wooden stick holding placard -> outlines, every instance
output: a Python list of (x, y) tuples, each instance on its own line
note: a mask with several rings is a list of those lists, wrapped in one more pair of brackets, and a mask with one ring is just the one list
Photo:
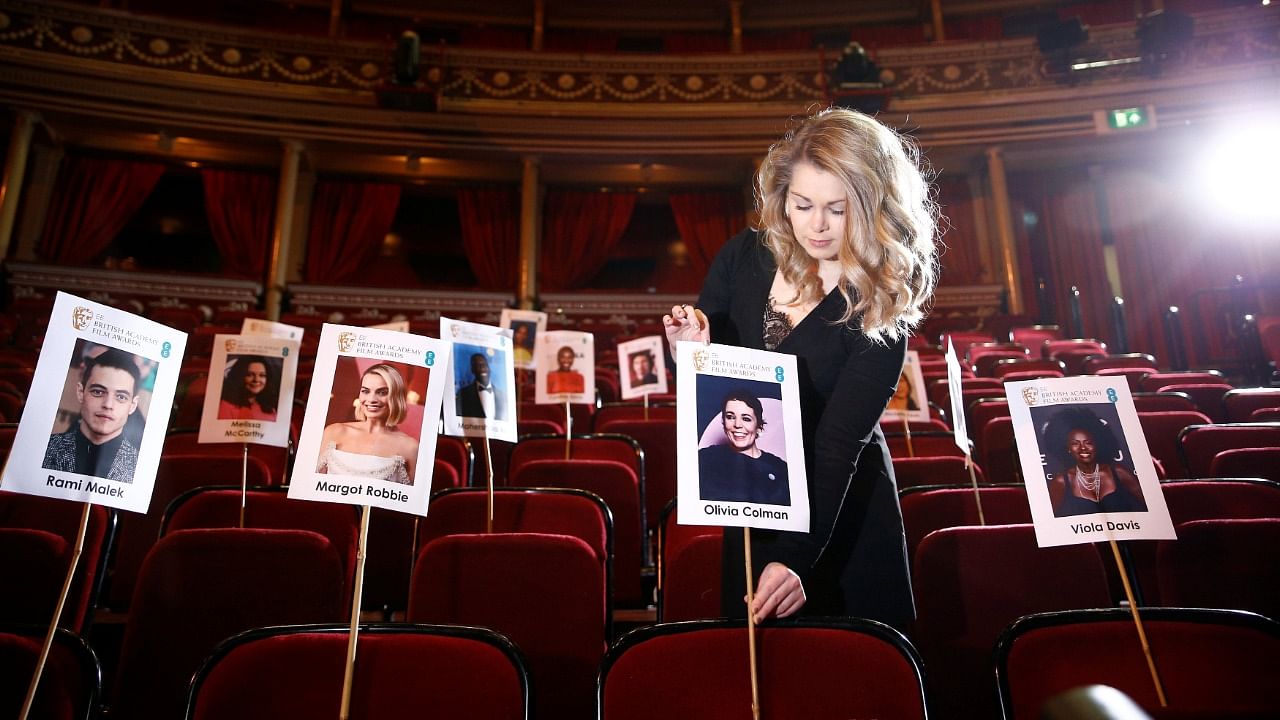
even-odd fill
[(349, 636), (345, 665), (343, 687), (339, 720), (349, 720), (354, 674), (354, 666), (358, 637), (367, 543), (371, 506), (363, 505), (356, 563)]
[(571, 460), (572, 415), (571, 414), (570, 402), (566, 399), (565, 404), (565, 422), (566, 434), (565, 455), (564, 460)]
[(249, 453), (249, 446), (246, 442), (243, 446), (242, 469), (241, 498), (239, 516), (239, 528), (245, 528), (245, 522), (247, 499), (247, 469)]
[(50, 624), (19, 716), (19, 720), (26, 720), (34, 703), (36, 693), (58, 626), (83, 549), (91, 510), (91, 503), (85, 502), (66, 576), (58, 598)]
[(903, 420), (905, 439), (908, 453), (908, 457), (915, 458), (912, 440), (912, 434), (910, 424), (910, 419), (904, 416)]
[(979, 519), (980, 525), (985, 526), (985, 519), (982, 505), (981, 496), (972, 459), (970, 454), (966, 449), (965, 456), (965, 464), (970, 476), (972, 486)]
[(647, 391), (643, 396), (643, 405), (644, 409), (643, 414), (643, 419), (647, 422), (649, 419), (649, 394)]
[(483, 442), (485, 454), (487, 483), (487, 512), (486, 533), (493, 533), (495, 492), (494, 479), (494, 473), (492, 465), (492, 458), (489, 438), (487, 432), (483, 435)]
[(754, 599), (754, 582), (752, 562), (750, 527), (743, 527), (744, 538), (747, 603), (748, 638), (752, 712), (753, 720), (759, 720), (760, 715), (759, 706), (758, 673), (754, 614), (752, 610)]
[(1126, 569), (1122, 560), (1118, 546), (1114, 537), (1108, 537), (1109, 542), (1118, 570), (1151, 677), (1161, 707), (1167, 707), (1167, 700), (1161, 677), (1155, 663), (1151, 652)]

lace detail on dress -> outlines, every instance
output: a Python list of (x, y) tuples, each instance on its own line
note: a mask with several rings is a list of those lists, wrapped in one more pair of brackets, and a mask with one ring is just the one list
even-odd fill
[(765, 350), (774, 351), (793, 329), (791, 322), (786, 314), (775, 310), (775, 300), (771, 294), (767, 299), (763, 317), (763, 338)]
[(323, 449), (318, 462), (317, 472), (373, 478), (401, 484), (412, 484), (408, 474), (405, 458), (399, 455), (388, 457), (353, 453), (338, 449), (335, 442), (328, 442)]

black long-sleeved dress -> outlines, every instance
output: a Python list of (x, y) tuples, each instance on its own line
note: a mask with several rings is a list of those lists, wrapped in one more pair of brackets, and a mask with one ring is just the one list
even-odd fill
[[(878, 345), (855, 327), (836, 323), (847, 307), (839, 291), (832, 291), (774, 350), (796, 355), (811, 513), (810, 533), (752, 530), (754, 577), (771, 561), (782, 562), (799, 575), (808, 594), (804, 614), (857, 616), (876, 619), (903, 629), (914, 617), (904, 532), (889, 455), (878, 421), (897, 383), (905, 359), (905, 340)], [(713, 262), (697, 304), (709, 317), (713, 342), (764, 350), (764, 314), (776, 270), (772, 255), (752, 230), (731, 238)], [(725, 530), (722, 609), (727, 616), (745, 617), (745, 591), (743, 533), (735, 527)]]

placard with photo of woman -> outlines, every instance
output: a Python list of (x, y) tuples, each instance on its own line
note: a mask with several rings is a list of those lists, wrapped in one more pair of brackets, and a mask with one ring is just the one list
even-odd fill
[(504, 308), (501, 313), (499, 327), (511, 330), (513, 349), (512, 354), (515, 367), (528, 370), (534, 369), (536, 365), (534, 354), (538, 335), (546, 330), (547, 314), (539, 311)]
[(1005, 384), (1023, 476), (1039, 545), (1048, 546), (1115, 540), (1175, 538), (1174, 531), (1151, 458), (1127, 384), (1120, 377), (1088, 377), (1048, 378)]
[(284, 447), (288, 445), (297, 367), (299, 342), (265, 335), (219, 335), (215, 337), (198, 439), (200, 443), (247, 443)]
[(678, 523), (685, 524), (733, 526), (808, 532), (810, 514), (803, 443), (799, 429), (801, 420), (795, 359), (792, 355), (720, 345), (680, 342), (675, 353), (678, 372), (677, 403)]
[(542, 404), (584, 403), (589, 404), (595, 403), (594, 337), (591, 333), (574, 331), (548, 331), (538, 335), (536, 356), (535, 391), (535, 403)]
[(325, 324), (322, 332), (288, 497), (377, 507), (425, 516), (431, 489), (438, 421), (450, 357), (448, 342), (389, 330)]
[(903, 368), (897, 385), (882, 416), (882, 421), (895, 421), (899, 423), (906, 421), (929, 421), (930, 415), (924, 381), (917, 351), (907, 351)]

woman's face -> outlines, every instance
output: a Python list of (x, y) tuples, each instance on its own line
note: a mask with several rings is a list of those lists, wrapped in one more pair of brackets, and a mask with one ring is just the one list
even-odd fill
[(359, 402), (366, 418), (384, 418), (388, 412), (388, 403), (389, 387), (382, 377), (374, 373), (368, 373), (362, 377)]
[(566, 371), (571, 369), (575, 359), (575, 354), (570, 348), (562, 348), (557, 355), (557, 361), (560, 371)]
[(529, 329), (527, 325), (521, 324), (516, 324), (513, 329), (513, 343), (517, 346), (524, 346), (528, 343)]
[(807, 162), (800, 162), (795, 168), (786, 201), (787, 215), (797, 241), (814, 260), (823, 261), (836, 260), (845, 237), (845, 224), (848, 201), (843, 185), (837, 177)]
[(737, 452), (746, 452), (755, 446), (759, 431), (759, 419), (753, 409), (744, 402), (737, 400), (731, 400), (726, 403), (722, 413), (723, 419), (723, 431), (731, 444)]
[(246, 392), (251, 396), (255, 396), (261, 393), (266, 387), (268, 376), (265, 364), (258, 362), (252, 362), (247, 364), (242, 380)]
[(1067, 450), (1077, 464), (1083, 467), (1097, 463), (1095, 441), (1093, 437), (1088, 431), (1077, 429), (1071, 431), (1067, 437)]

